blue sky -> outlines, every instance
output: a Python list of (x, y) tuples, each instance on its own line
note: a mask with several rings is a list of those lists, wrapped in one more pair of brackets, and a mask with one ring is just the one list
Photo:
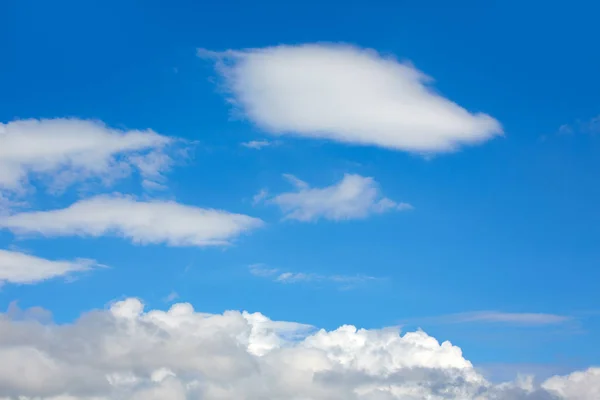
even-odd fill
[[(188, 206), (224, 210), (262, 220), (264, 225), (232, 237), (228, 246), (168, 245), (161, 241), (141, 244), (115, 235), (35, 234), (39, 227), (0, 230), (0, 248), (51, 260), (93, 259), (104, 266), (76, 275), (71, 283), (60, 277), (30, 284), (4, 283), (0, 292), (1, 308), (18, 299), (20, 307), (41, 306), (53, 312), (54, 320), (62, 324), (118, 298), (138, 297), (150, 308), (167, 309), (174, 300), (192, 303), (197, 310), (214, 313), (232, 310), (258, 311), (274, 320), (296, 321), (332, 330), (345, 323), (372, 329), (403, 324), (459, 346), (474, 365), (563, 373), (599, 364), (600, 352), (593, 339), (599, 336), (600, 188), (598, 182), (600, 167), (600, 56), (596, 51), (598, 6), (590, 2), (422, 2), (240, 2), (147, 1), (59, 2), (7, 1), (0, 8), (5, 20), (0, 35), (3, 60), (0, 64), (0, 122), (64, 118), (100, 121), (107, 127), (127, 131), (150, 129), (161, 135), (181, 139), (168, 155), (177, 161), (156, 179), (165, 190), (145, 190), (141, 183), (146, 177), (137, 170), (107, 185), (76, 179), (59, 194), (47, 188), (53, 172), (41, 178), (31, 173), (25, 194), (5, 191), (26, 205), (5, 205), (4, 215), (61, 209), (98, 195), (126, 194), (142, 201), (171, 201)], [(485, 112), (501, 125), (503, 135), (481, 128), (482, 141), (462, 144), (449, 152), (425, 146), (363, 143), (325, 138), (319, 133), (273, 134), (281, 126), (304, 126), (306, 113), (294, 122), (278, 115), (252, 114), (218, 65), (228, 50), (240, 51), (231, 68), (243, 82), (264, 79), (239, 67), (256, 50), (287, 44), (292, 49), (319, 42), (327, 50), (341, 43), (352, 45), (350, 53), (370, 49), (413, 66), (432, 78), (431, 90), (472, 113), (463, 123), (476, 124), (473, 115)], [(312, 189), (331, 187), (343, 181), (345, 174), (372, 179), (376, 201), (387, 198), (395, 204), (381, 211), (375, 203), (362, 215), (350, 212), (337, 219), (320, 205), (305, 220), (289, 217), (291, 209), (330, 197), (306, 200)], [(270, 145), (257, 149), (242, 144), (263, 140)], [(531, 314), (564, 317), (537, 321)], [(445, 134), (451, 121), (433, 128)], [(214, 52), (213, 57), (198, 55), (198, 48)], [(305, 196), (278, 197), (285, 193), (309, 193)], [(259, 93), (243, 92), (258, 103)], [(463, 313), (479, 313), (468, 322)], [(304, 183), (292, 182), (284, 174), (292, 175)], [(263, 201), (252, 200), (263, 189)]]

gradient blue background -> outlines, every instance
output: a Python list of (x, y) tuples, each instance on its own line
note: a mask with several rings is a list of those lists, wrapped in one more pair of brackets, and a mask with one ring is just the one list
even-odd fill
[[(199, 141), (191, 161), (170, 173), (168, 195), (183, 203), (247, 213), (265, 219), (269, 224), (225, 249), (172, 248), (161, 246), (136, 246), (119, 239), (18, 239), (0, 232), (0, 247), (17, 246), (48, 258), (90, 257), (112, 268), (87, 274), (69, 285), (59, 280), (31, 286), (4, 286), (0, 291), (0, 309), (17, 298), (21, 306), (42, 305), (53, 312), (57, 321), (70, 321), (84, 311), (124, 296), (140, 296), (151, 307), (168, 307), (162, 299), (173, 290), (201, 311), (218, 312), (228, 309), (259, 311), (272, 318), (299, 321), (329, 328), (349, 323), (364, 327), (380, 327), (428, 316), (479, 310), (553, 313), (577, 317), (577, 326), (514, 327), (483, 324), (421, 325), (428, 333), (461, 346), (467, 358), (482, 365), (512, 364), (559, 368), (583, 367), (600, 362), (600, 348), (594, 343), (600, 332), (597, 314), (600, 304), (600, 138), (591, 131), (559, 135), (559, 126), (588, 120), (600, 114), (600, 54), (597, 50), (600, 3), (589, 1), (421, 1), (156, 1), (62, 1), (4, 0), (0, 5), (0, 119), (72, 117), (98, 119), (111, 126), (152, 130)], [(253, 152), (238, 143), (266, 136), (246, 122), (232, 119), (224, 99), (218, 93), (211, 64), (195, 56), (196, 47), (219, 50), (312, 42), (348, 42), (408, 60), (436, 80), (436, 90), (469, 110), (490, 113), (504, 125), (506, 137), (429, 160), (401, 152), (285, 138), (282, 145)], [(386, 196), (415, 205), (414, 212), (390, 214), (353, 222), (279, 223), (277, 210), (252, 206), (251, 197), (263, 187), (276, 192), (290, 188), (280, 175), (288, 172), (318, 187), (337, 182), (346, 171), (376, 178)], [(286, 270), (349, 275), (358, 273), (387, 278), (381, 282), (345, 292), (326, 285), (280, 285), (249, 275), (247, 265), (258, 262)], [(75, 190), (57, 198), (38, 193), (33, 205), (38, 208), (64, 207), (77, 199)], [(133, 178), (111, 189), (137, 194), (141, 192)]]

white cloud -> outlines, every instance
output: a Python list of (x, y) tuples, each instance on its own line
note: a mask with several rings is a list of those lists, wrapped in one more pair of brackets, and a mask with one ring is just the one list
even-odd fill
[(321, 138), (359, 145), (371, 145), (414, 152), (435, 152), (450, 151), (463, 145), (480, 143), (502, 133), (502, 127), (498, 121), (486, 114), (469, 112), (436, 92), (430, 87), (431, 79), (408, 63), (400, 63), (389, 57), (383, 57), (374, 51), (343, 45), (307, 44), (298, 46), (283, 46), (218, 53), (200, 49), (198, 55), (215, 60), (218, 72), (222, 75), (233, 102), (252, 121), (272, 134), (289, 134), (311, 138)]
[(266, 140), (252, 140), (254, 141), (245, 142), (241, 143), (242, 146), (253, 149), (259, 150), (265, 147), (272, 146), (273, 142)]
[(110, 196), (98, 196), (77, 202), (67, 208), (48, 211), (26, 212), (0, 217), (0, 228), (8, 229), (18, 234), (37, 234), (45, 236), (96, 236), (111, 235), (126, 238), (140, 244), (163, 243), (173, 246), (195, 246), (224, 245), (241, 233), (261, 226), (263, 221), (249, 216), (211, 209), (206, 209), (184, 205), (170, 201), (140, 201), (128, 196), (114, 195)]
[(151, 130), (120, 130), (108, 127), (101, 122), (75, 119), (59, 119), (18, 120), (7, 123), (0, 123), (0, 195), (21, 195), (30, 187), (29, 183), (32, 178), (48, 184), (51, 191), (60, 191), (72, 184), (90, 179), (97, 179), (106, 184), (130, 174), (136, 169), (146, 181), (162, 180), (162, 175), (174, 162), (167, 153), (167, 148), (175, 143), (175, 139), (160, 135)]
[(393, 210), (408, 210), (414, 208), (408, 203), (399, 203), (382, 196), (378, 185), (373, 178), (350, 174), (345, 174), (342, 180), (334, 185), (322, 188), (311, 188), (304, 182), (290, 175), (286, 175), (287, 179), (291, 181), (298, 191), (280, 194), (268, 200), (269, 203), (279, 206), (285, 215), (285, 219), (292, 219), (302, 221), (314, 221), (322, 218), (332, 220), (344, 220), (364, 218), (372, 214), (382, 213)]
[(568, 399), (579, 400), (596, 399), (600, 399), (600, 368), (591, 368), (585, 371), (578, 371), (566, 376), (559, 376), (553, 377), (544, 382), (542, 386), (547, 390), (556, 393), (562, 397)]
[(564, 377), (551, 378), (538, 387), (530, 378), (500, 385), (487, 382), (463, 355), (460, 348), (448, 342), (440, 343), (434, 338), (421, 331), (400, 334), (396, 328), (365, 330), (346, 325), (332, 331), (320, 330), (298, 323), (273, 321), (259, 313), (228, 311), (222, 314), (197, 313), (190, 304), (175, 304), (167, 311), (154, 310), (146, 312), (138, 299), (127, 299), (113, 304), (108, 310), (89, 313), (72, 324), (57, 325), (27, 320), (12, 321), (9, 315), (0, 315), (0, 399), (41, 400), (190, 399), (217, 400), (233, 399), (314, 400), (529, 400), (553, 399), (588, 400), (597, 400), (600, 369), (592, 369)]
[(37, 257), (19, 252), (0, 249), (0, 284), (4, 282), (19, 284), (31, 284), (58, 277), (63, 277), (72, 275), (73, 273), (86, 271), (98, 266), (94, 260), (84, 259), (78, 259), (70, 261), (60, 260), (55, 261)]
[(377, 280), (377, 278), (360, 274), (354, 275), (326, 275), (314, 273), (302, 272), (282, 271), (276, 268), (270, 268), (263, 264), (254, 264), (249, 266), (249, 270), (252, 275), (263, 278), (266, 278), (278, 283), (290, 284), (297, 283), (329, 283), (337, 285), (343, 289), (351, 289), (358, 285)]

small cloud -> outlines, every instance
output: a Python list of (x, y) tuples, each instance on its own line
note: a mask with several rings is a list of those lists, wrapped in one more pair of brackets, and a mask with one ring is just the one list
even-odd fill
[(305, 182), (292, 175), (287, 174), (283, 176), (295, 186), (296, 191), (280, 194), (268, 200), (269, 203), (277, 205), (284, 214), (284, 219), (292, 219), (300, 221), (315, 221), (322, 218), (335, 221), (365, 218), (373, 214), (379, 214), (394, 210), (401, 211), (414, 209), (409, 203), (398, 203), (382, 195), (378, 184), (373, 178), (350, 174), (345, 174), (341, 181), (330, 186), (319, 188), (312, 188)]
[(172, 291), (169, 295), (165, 296), (163, 300), (168, 303), (170, 303), (179, 298), (180, 297), (178, 293), (174, 291)]
[(309, 187), (309, 186), (306, 182), (299, 179), (295, 176), (291, 174), (283, 174), (282, 176), (298, 189), (301, 190), (310, 188)]
[(268, 191), (265, 189), (261, 189), (258, 193), (254, 195), (252, 200), (252, 204), (255, 205), (260, 203), (268, 197)]
[(273, 145), (273, 142), (266, 140), (252, 140), (254, 141), (245, 142), (241, 143), (241, 145), (247, 148), (259, 150), (263, 148), (263, 147), (267, 147)]
[(303, 272), (282, 271), (276, 268), (270, 268), (264, 264), (254, 264), (249, 266), (249, 270), (252, 275), (263, 278), (269, 279), (274, 282), (284, 284), (289, 284), (328, 283), (336, 285), (341, 289), (346, 290), (354, 288), (358, 285), (377, 280), (377, 278), (363, 275), (325, 275), (313, 273)]
[(573, 134), (574, 132), (572, 127), (568, 124), (564, 124), (559, 127), (558, 132), (559, 135)]
[(252, 275), (260, 277), (271, 277), (277, 274), (278, 270), (273, 268), (269, 268), (267, 267), (263, 264), (253, 264), (249, 266), (249, 270)]
[(288, 283), (307, 282), (317, 280), (322, 277), (314, 274), (298, 273), (289, 272), (285, 272), (278, 275), (275, 281), (284, 283)]
[(560, 126), (557, 132), (558, 135), (569, 135), (577, 133), (581, 133), (585, 134), (592, 135), (600, 134), (600, 115), (594, 117), (587, 120), (577, 120), (573, 123), (569, 124), (564, 124)]

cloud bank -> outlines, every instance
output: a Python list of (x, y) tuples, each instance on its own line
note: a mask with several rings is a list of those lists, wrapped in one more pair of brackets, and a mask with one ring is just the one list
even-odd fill
[(286, 176), (296, 187), (296, 191), (279, 194), (267, 200), (269, 204), (277, 205), (284, 214), (284, 218), (302, 221), (315, 221), (322, 218), (335, 221), (366, 218), (370, 215), (382, 213), (394, 210), (409, 210), (413, 208), (409, 203), (398, 203), (388, 198), (382, 196), (378, 185), (372, 177), (364, 177), (354, 174), (345, 174), (341, 181), (328, 187), (318, 188), (310, 188), (308, 184), (291, 175)]
[(167, 311), (153, 310), (146, 312), (140, 300), (131, 298), (113, 304), (108, 310), (89, 312), (72, 324), (43, 324), (34, 320), (12, 320), (9, 314), (0, 316), (0, 399), (41, 400), (191, 399), (296, 400), (491, 400), (554, 399), (587, 400), (597, 399), (599, 394), (600, 369), (592, 369), (549, 379), (537, 387), (530, 379), (498, 385), (486, 381), (463, 355), (460, 349), (448, 342), (440, 343), (422, 331), (400, 334), (396, 328), (365, 330), (346, 325), (332, 331), (320, 330), (298, 323), (273, 321), (258, 313), (228, 311), (222, 314), (208, 314), (195, 311), (190, 304), (175, 304)]
[(281, 46), (237, 51), (233, 50), (220, 53), (199, 49), (199, 56), (213, 60), (233, 103), (243, 115), (266, 131), (278, 135), (288, 134), (308, 138), (318, 138), (358, 145), (367, 145), (413, 152), (428, 153), (451, 151), (463, 146), (484, 142), (503, 132), (499, 122), (487, 114), (470, 112), (436, 92), (430, 87), (431, 79), (408, 63), (400, 63), (389, 57), (384, 57), (373, 51), (345, 45), (319, 44), (307, 44), (296, 46)]
[(141, 201), (129, 196), (115, 195), (94, 197), (77, 202), (67, 208), (47, 211), (26, 212), (0, 217), (0, 228), (8, 229), (17, 234), (52, 236), (88, 236), (95, 237), (110, 235), (126, 238), (135, 243), (144, 244), (164, 243), (171, 246), (196, 246), (227, 245), (233, 239), (242, 233), (262, 226), (262, 220), (248, 216), (220, 210), (208, 209), (185, 205), (170, 201)]

